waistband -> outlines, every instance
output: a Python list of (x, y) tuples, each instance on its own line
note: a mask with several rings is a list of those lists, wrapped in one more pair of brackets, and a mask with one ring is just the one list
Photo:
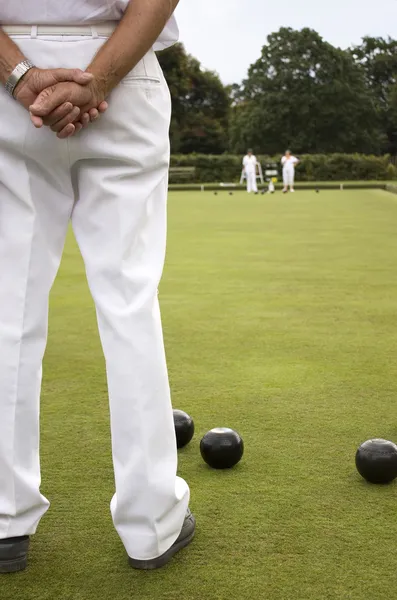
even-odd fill
[(109, 37), (114, 31), (118, 24), (117, 20), (91, 25), (1, 25), (4, 32), (10, 36), (27, 35), (34, 38), (40, 36), (89, 36), (94, 38), (101, 37)]

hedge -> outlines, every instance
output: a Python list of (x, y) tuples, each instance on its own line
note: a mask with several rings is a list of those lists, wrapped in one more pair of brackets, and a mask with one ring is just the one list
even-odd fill
[[(296, 171), (296, 181), (358, 181), (362, 180), (385, 181), (397, 179), (397, 168), (392, 164), (388, 155), (380, 156), (353, 154), (332, 154), (328, 155), (304, 155), (300, 156), (301, 163)], [(194, 167), (194, 171), (189, 172), (184, 176), (183, 183), (239, 182), (241, 172), (242, 157), (233, 155), (210, 155), (192, 154), (190, 155), (172, 155), (171, 160), (171, 167)], [(258, 156), (264, 170), (267, 163), (277, 163), (281, 178), (280, 157)], [(181, 183), (179, 171), (177, 168), (174, 174), (171, 170), (170, 183)]]

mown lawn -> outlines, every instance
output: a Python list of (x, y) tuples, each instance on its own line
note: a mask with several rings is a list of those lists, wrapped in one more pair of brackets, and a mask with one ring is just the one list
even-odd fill
[[(364, 483), (354, 470), (354, 452), (361, 441), (376, 436), (397, 440), (397, 197), (378, 189), (343, 192), (298, 192), (294, 195), (258, 196), (177, 192), (170, 194), (168, 259), (160, 293), (174, 405), (192, 414), (196, 424), (196, 437), (180, 454), (180, 472), (191, 484), (193, 509), (198, 519), (198, 534), (193, 544), (162, 571), (147, 573), (130, 570), (122, 546), (112, 526), (108, 506), (113, 490), (105, 375), (92, 302), (88, 292), (81, 259), (71, 234), (52, 296), (49, 343), (45, 363), (42, 405), (42, 443), (43, 491), (53, 504), (33, 541), (28, 571), (0, 579), (0, 600), (307, 600), (389, 600), (397, 595), (397, 483), (381, 488)], [(246, 451), (240, 466), (228, 472), (211, 471), (201, 460), (198, 447), (202, 433), (214, 426), (235, 427), (244, 438)]]

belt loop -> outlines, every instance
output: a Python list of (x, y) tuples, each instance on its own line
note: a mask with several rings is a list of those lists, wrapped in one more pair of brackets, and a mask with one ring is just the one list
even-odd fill
[(36, 39), (38, 34), (38, 27), (35, 25), (31, 27), (31, 37), (32, 39)]
[(93, 39), (97, 39), (99, 36), (97, 31), (95, 27), (93, 26), (91, 26), (91, 31), (92, 37)]

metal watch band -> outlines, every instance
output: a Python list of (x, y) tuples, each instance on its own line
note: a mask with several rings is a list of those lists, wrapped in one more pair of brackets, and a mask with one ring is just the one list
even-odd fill
[(16, 87), (22, 78), (30, 69), (34, 68), (34, 66), (29, 60), (25, 60), (18, 64), (12, 72), (5, 84), (5, 88), (8, 93), (14, 98), (14, 92)]

